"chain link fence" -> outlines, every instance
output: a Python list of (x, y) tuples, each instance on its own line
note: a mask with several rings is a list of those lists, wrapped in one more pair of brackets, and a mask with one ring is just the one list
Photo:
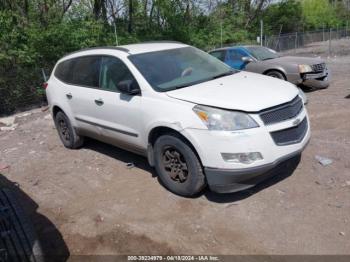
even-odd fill
[(4, 116), (20, 111), (25, 110), (42, 105), (46, 104), (46, 100), (45, 91), (42, 87), (42, 84), (44, 81), (42, 77), (40, 68), (29, 68), (13, 67), (7, 68), (2, 67), (0, 70), (0, 117)]
[(316, 43), (323, 46), (323, 50), (322, 52), (330, 56), (330, 55), (339, 53), (341, 51), (338, 47), (338, 45), (332, 45), (332, 42), (335, 42), (340, 39), (347, 39), (350, 35), (350, 31), (348, 27), (342, 28), (333, 28), (325, 29), (314, 31), (303, 32), (299, 32), (277, 35), (265, 36), (263, 40), (263, 45), (267, 47), (275, 50), (281, 52), (293, 50), (297, 53), (297, 49), (306, 47)]

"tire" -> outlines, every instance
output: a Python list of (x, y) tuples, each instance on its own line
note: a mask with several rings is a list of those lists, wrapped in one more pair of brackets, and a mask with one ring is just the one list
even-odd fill
[[(154, 145), (154, 152), (155, 168), (159, 178), (163, 185), (172, 192), (178, 195), (185, 196), (193, 196), (201, 192), (206, 185), (205, 176), (203, 172), (202, 166), (197, 156), (189, 145), (179, 137), (172, 135), (163, 135), (157, 139)], [(173, 167), (169, 166), (173, 165)]]
[(29, 261), (31, 262), (44, 261), (42, 249), (35, 232), (32, 224), (28, 217), (24, 213), (15, 196), (10, 189), (5, 188), (0, 190), (0, 242), (0, 261)]
[(274, 71), (270, 71), (266, 73), (266, 75), (272, 77), (277, 78), (282, 80), (286, 80), (285, 76), (280, 72), (278, 71), (272, 70)]
[(74, 149), (78, 148), (82, 146), (84, 142), (84, 138), (78, 135), (72, 126), (67, 116), (61, 111), (60, 111), (56, 114), (55, 119), (55, 125), (58, 132), (60, 138), (63, 144), (66, 148)]

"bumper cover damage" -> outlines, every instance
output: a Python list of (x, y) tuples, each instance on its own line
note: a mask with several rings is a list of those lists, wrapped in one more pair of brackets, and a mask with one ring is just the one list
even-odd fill
[(300, 160), (301, 153), (307, 145), (307, 143), (303, 148), (299, 150), (281, 158), (272, 163), (250, 168), (240, 169), (231, 169), (233, 170), (226, 169), (204, 168), (208, 184), (211, 190), (218, 193), (231, 193), (244, 190), (253, 187), (263, 181), (269, 178), (279, 174), (287, 170), (291, 166)]

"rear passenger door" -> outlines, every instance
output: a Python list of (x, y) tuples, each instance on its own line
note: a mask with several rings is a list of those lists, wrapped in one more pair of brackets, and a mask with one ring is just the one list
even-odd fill
[(99, 133), (99, 131), (93, 123), (99, 122), (95, 113), (96, 105), (94, 100), (96, 96), (96, 91), (99, 87), (99, 78), (101, 62), (101, 56), (83, 56), (81, 57), (71, 59), (69, 70), (71, 71), (68, 80), (69, 84), (69, 88), (66, 88), (65, 93), (65, 99), (67, 100), (76, 121), (78, 130), (81, 131), (87, 132), (89, 135)]

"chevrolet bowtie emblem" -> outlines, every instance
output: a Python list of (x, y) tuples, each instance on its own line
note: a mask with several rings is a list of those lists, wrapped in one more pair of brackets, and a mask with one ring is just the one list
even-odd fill
[(301, 121), (298, 117), (296, 120), (294, 120), (292, 124), (295, 126), (299, 124)]

